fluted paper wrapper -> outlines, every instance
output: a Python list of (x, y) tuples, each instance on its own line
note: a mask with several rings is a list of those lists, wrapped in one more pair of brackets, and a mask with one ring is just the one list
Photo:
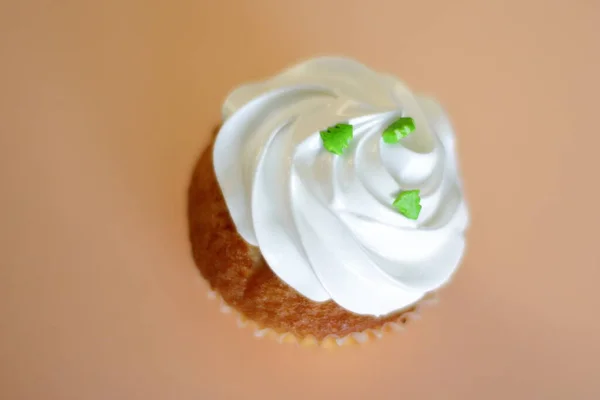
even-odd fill
[(309, 347), (334, 348), (352, 345), (360, 345), (375, 340), (381, 339), (384, 335), (404, 330), (406, 324), (410, 321), (420, 319), (420, 311), (423, 306), (429, 306), (438, 303), (437, 296), (433, 293), (429, 293), (417, 303), (414, 310), (405, 312), (398, 316), (397, 320), (393, 322), (388, 322), (377, 329), (370, 329), (360, 332), (354, 332), (344, 336), (340, 336), (333, 334), (327, 336), (320, 340), (311, 335), (304, 337), (299, 337), (291, 333), (280, 333), (268, 328), (262, 327), (255, 322), (250, 320), (227, 304), (217, 292), (209, 289), (208, 298), (218, 302), (220, 311), (226, 314), (232, 314), (236, 319), (238, 327), (243, 328), (252, 329), (253, 333), (256, 338), (269, 338), (281, 343), (295, 344), (304, 347)]

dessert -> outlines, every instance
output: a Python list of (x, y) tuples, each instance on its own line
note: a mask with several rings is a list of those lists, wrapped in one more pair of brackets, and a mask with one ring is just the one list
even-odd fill
[(463, 257), (468, 216), (458, 169), (453, 129), (440, 106), (432, 99), (415, 95), (402, 82), (391, 76), (375, 72), (357, 62), (345, 58), (323, 57), (303, 62), (266, 81), (244, 85), (230, 93), (223, 106), (223, 124), (195, 168), (189, 191), (190, 236), (195, 263), (216, 294), (244, 320), (253, 322), (260, 332), (268, 332), (286, 340), (311, 343), (363, 341), (366, 335), (379, 336), (383, 330), (403, 324), (416, 307), (450, 279)]

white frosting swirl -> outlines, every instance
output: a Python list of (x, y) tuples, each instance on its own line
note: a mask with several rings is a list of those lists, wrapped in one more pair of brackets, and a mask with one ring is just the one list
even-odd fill
[[(379, 74), (352, 60), (326, 57), (304, 62), (265, 82), (241, 86), (230, 94), (223, 107), (225, 121), (214, 144), (214, 168), (229, 210), (239, 234), (251, 245), (258, 246), (267, 263), (280, 278), (303, 295), (314, 301), (333, 300), (346, 309), (359, 314), (382, 315), (407, 307), (446, 282), (458, 266), (465, 248), (464, 233), (468, 223), (468, 214), (458, 174), (453, 131), (441, 108), (431, 99), (413, 95), (405, 85), (393, 77)], [(323, 149), (319, 131), (340, 122), (348, 122), (354, 126), (354, 137), (341, 157)], [(422, 209), (417, 221), (407, 219), (391, 206), (396, 194), (407, 189), (420, 189)], [(410, 116), (415, 120), (416, 130), (397, 144), (386, 144), (380, 139), (384, 128), (400, 116)]]

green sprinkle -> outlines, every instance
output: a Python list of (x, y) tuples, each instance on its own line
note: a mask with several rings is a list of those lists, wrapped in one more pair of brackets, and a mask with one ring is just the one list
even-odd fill
[(401, 214), (410, 219), (416, 220), (418, 217), (422, 207), (420, 204), (420, 190), (407, 190), (409, 191), (404, 191), (399, 194), (394, 201), (393, 205)]
[(399, 142), (401, 138), (405, 137), (415, 130), (415, 126), (413, 118), (408, 117), (402, 117), (395, 121), (385, 129), (382, 135), (384, 142), (390, 144), (394, 144)]
[(330, 127), (325, 130), (320, 132), (324, 147), (331, 153), (339, 155), (343, 154), (344, 149), (348, 147), (348, 144), (353, 137), (353, 126), (348, 124), (341, 123)]

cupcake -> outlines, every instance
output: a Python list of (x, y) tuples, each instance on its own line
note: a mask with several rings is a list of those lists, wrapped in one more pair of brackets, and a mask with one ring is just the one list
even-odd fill
[(216, 295), (222, 299), (226, 310), (233, 310), (243, 323), (252, 323), (257, 335), (268, 334), (285, 341), (309, 344), (335, 345), (362, 342), (391, 329), (400, 328), (435, 291), (448, 282), (459, 265), (464, 252), (468, 212), (464, 199), (457, 163), (453, 129), (441, 108), (433, 99), (413, 94), (406, 85), (391, 75), (380, 74), (350, 59), (326, 57), (303, 62), (264, 82), (243, 85), (232, 91), (223, 104), (223, 121), (212, 142), (196, 164), (189, 191), (189, 229), (194, 261)]

